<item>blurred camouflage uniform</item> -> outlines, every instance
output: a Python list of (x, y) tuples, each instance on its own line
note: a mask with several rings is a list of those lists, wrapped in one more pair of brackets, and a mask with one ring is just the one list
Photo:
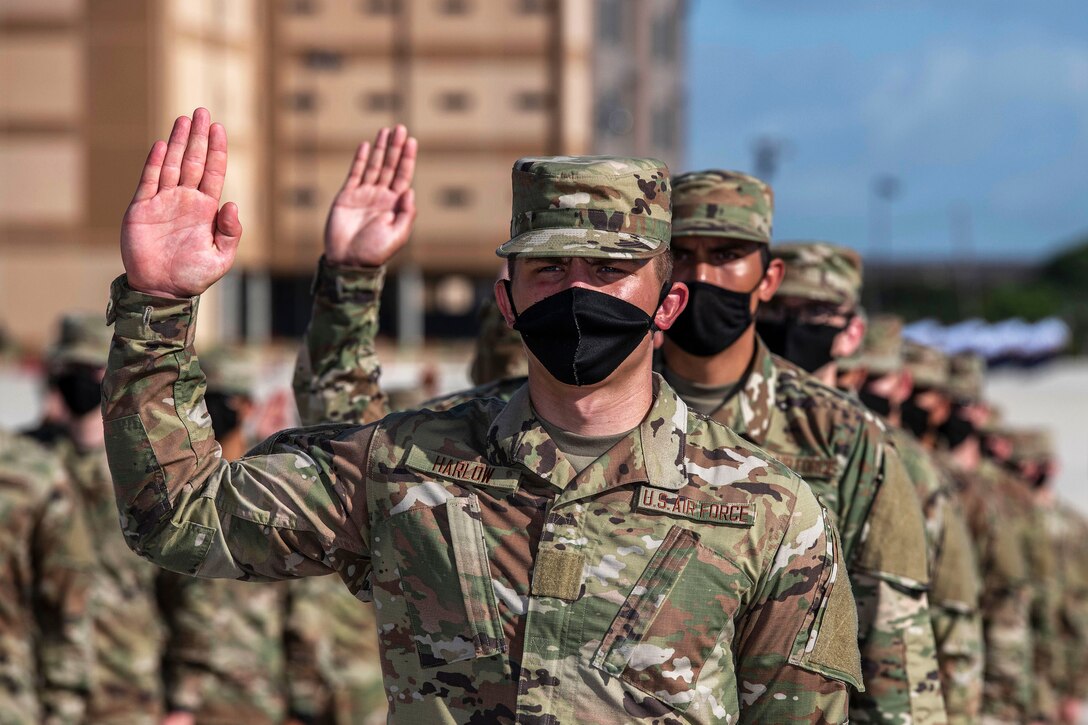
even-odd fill
[[(964, 512), (956, 495), (954, 483), (938, 461), (905, 428), (888, 426), (894, 441), (922, 503), (925, 516), (931, 576), (930, 605), (947, 714), (951, 723), (977, 722), (981, 712), (983, 663), (983, 632), (979, 607), (981, 576)], [(874, 378), (902, 371), (902, 321), (897, 317), (881, 315), (870, 319), (862, 346), (847, 364), (851, 367), (859, 366)]]
[(0, 722), (12, 725), (83, 722), (89, 695), (93, 656), (89, 594), (91, 574), (94, 565), (90, 540), (77, 510), (76, 500), (58, 462), (31, 440), (0, 430)]
[[(94, 549), (97, 561), (92, 591), (95, 663), (93, 673), (93, 690), (87, 713), (88, 722), (125, 724), (158, 723), (162, 710), (161, 658), (164, 632), (156, 599), (157, 580), (161, 570), (133, 555), (117, 530), (117, 513), (105, 447), (82, 451), (68, 435), (55, 440), (52, 445), (72, 482)], [(49, 365), (53, 372), (74, 364), (100, 369), (106, 365), (111, 333), (99, 315), (70, 315), (62, 320), (59, 339), (49, 354)]]
[[(953, 481), (965, 514), (982, 578), (980, 605), (983, 622), (984, 651), (982, 721), (989, 723), (1027, 722), (1031, 709), (1032, 687), (1030, 605), (1031, 601), (1026, 554), (1029, 538), (1031, 501), (1014, 481), (983, 459), (975, 469), (966, 467), (946, 452), (937, 452), (937, 460)], [(903, 346), (904, 361), (913, 378), (916, 388), (942, 391), (951, 398), (949, 360), (937, 350), (906, 341)], [(960, 379), (956, 384), (959, 390), (974, 384)]]
[[(121, 277), (113, 286), (109, 315), (117, 330), (105, 388), (107, 437), (126, 534), (135, 549), (174, 569), (204, 576), (282, 578), (337, 572), (355, 595), (374, 595), (392, 721), (527, 722), (541, 723), (845, 721), (847, 683), (860, 686), (855, 616), (836, 533), (816, 498), (800, 478), (727, 430), (693, 413), (656, 377), (651, 408), (641, 424), (579, 474), (561, 453), (530, 407), (527, 387), (508, 402), (479, 400), (445, 413), (422, 411), (393, 415), (371, 426), (330, 425), (279, 433), (240, 462), (223, 462), (209, 428), (201, 418), (201, 375), (191, 343), (198, 298), (166, 301), (132, 291)], [(550, 244), (563, 243), (563, 254), (652, 254), (668, 245), (668, 182), (665, 167), (643, 160), (565, 158), (522, 161), (515, 166), (515, 239), (501, 249), (556, 255)], [(543, 211), (565, 186), (567, 208), (519, 217), (519, 199)]]
[[(755, 354), (748, 373), (709, 415), (767, 451), (805, 478), (836, 517), (861, 619), (860, 639), (866, 691), (851, 698), (851, 720), (859, 722), (896, 721), (943, 722), (945, 718), (926, 593), (929, 582), (922, 514), (909, 479), (881, 423), (861, 405), (770, 352), (757, 337)], [(708, 171), (684, 174), (674, 181), (674, 236), (708, 236), (770, 244), (774, 199), (771, 189), (758, 179), (732, 171)], [(662, 360), (665, 379), (672, 377), (667, 360)]]

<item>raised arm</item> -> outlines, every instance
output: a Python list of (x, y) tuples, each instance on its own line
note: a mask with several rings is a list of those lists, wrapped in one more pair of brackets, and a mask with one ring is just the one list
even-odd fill
[(369, 422), (388, 413), (387, 401), (380, 387), (380, 367), (374, 347), (385, 264), (407, 243), (416, 213), (412, 185), (418, 145), (403, 126), (379, 131), (372, 148), (368, 141), (359, 146), (348, 174), (329, 211), (325, 232), (325, 251), (315, 279), (313, 314), (293, 380), (296, 400), (304, 423), (339, 422)]

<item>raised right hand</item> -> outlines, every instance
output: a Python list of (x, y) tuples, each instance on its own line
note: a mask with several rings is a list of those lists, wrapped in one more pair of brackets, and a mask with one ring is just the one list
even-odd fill
[(157, 296), (183, 298), (201, 294), (231, 268), (242, 231), (237, 206), (231, 202), (219, 207), (227, 163), (227, 141), (223, 125), (210, 123), (210, 114), (205, 108), (197, 108), (192, 119), (183, 115), (175, 121), (168, 144), (157, 140), (148, 155), (136, 193), (123, 218), (121, 230), (121, 253), (130, 286), (138, 291)]

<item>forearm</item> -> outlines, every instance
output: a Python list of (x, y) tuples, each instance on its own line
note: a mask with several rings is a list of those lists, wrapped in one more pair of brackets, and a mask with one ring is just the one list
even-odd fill
[(314, 302), (312, 316), (293, 383), (296, 400), (304, 424), (311, 425), (328, 422), (365, 423), (380, 419), (389, 412), (387, 401), (380, 387), (381, 370), (374, 344), (378, 329), (379, 302), (385, 274), (384, 268), (363, 268), (332, 266), (322, 257), (314, 284)]

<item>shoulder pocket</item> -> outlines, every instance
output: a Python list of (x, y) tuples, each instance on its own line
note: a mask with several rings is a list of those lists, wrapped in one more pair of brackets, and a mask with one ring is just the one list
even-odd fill
[(698, 533), (674, 525), (627, 597), (593, 657), (592, 666), (619, 678), (660, 699), (676, 710), (684, 712), (694, 698), (699, 673), (738, 609), (748, 603), (742, 600), (751, 586), (748, 577), (726, 558), (699, 543)]
[(389, 522), (400, 575), (399, 580), (413, 629), (413, 637), (421, 666), (429, 668), (470, 659), (495, 655), (507, 651), (498, 613), (477, 496), (450, 498), (439, 506), (412, 509), (394, 517)]

